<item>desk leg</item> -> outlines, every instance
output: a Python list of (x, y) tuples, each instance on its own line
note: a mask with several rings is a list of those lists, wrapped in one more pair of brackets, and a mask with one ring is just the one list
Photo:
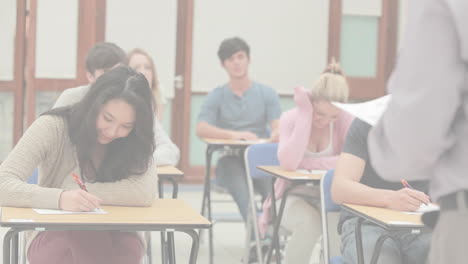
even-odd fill
[[(211, 187), (210, 183), (211, 175), (211, 163), (213, 152), (218, 148), (208, 145), (206, 151), (206, 163), (204, 185), (204, 191), (203, 195), (202, 204), (201, 215), (207, 217), (210, 222), (212, 221), (211, 208)], [(213, 254), (214, 256), (213, 247), (213, 232), (211, 228), (208, 230), (209, 238), (209, 263), (212, 264), (213, 262)], [(207, 209), (207, 216), (205, 212), (206, 207)], [(201, 237), (202, 229), (199, 232)]]
[(174, 233), (173, 231), (169, 231), (167, 234), (167, 245), (169, 246), (165, 247), (169, 250), (167, 250), (167, 254), (169, 259), (169, 263), (173, 263), (174, 264), (176, 263), (175, 250), (174, 237)]
[[(284, 209), (289, 192), (292, 189), (296, 186), (295, 184), (291, 184), (284, 192), (282, 198), (278, 214), (274, 222), (273, 238), (271, 239), (273, 240), (269, 250), (268, 251), (268, 255), (266, 263), (269, 264), (271, 260), (273, 249), (276, 251), (276, 262), (277, 264), (281, 264), (281, 256), (279, 238), (279, 230), (281, 222), (282, 217), (284, 212)], [(272, 206), (276, 206), (276, 203), (272, 203)], [(272, 192), (272, 195), (276, 195), (275, 194), (275, 192)]]
[(178, 184), (177, 182), (172, 176), (168, 175), (167, 176), (161, 177), (159, 178), (158, 182), (158, 186), (159, 198), (164, 198), (164, 194), (163, 185), (164, 181), (169, 181), (172, 185), (172, 198), (175, 199), (177, 198), (178, 194)]
[[(161, 238), (161, 262), (162, 264), (166, 264), (167, 262), (167, 246), (165, 236), (165, 232), (163, 231), (162, 230), (160, 234)], [(162, 199), (164, 198), (163, 185), (163, 179), (161, 176), (158, 181), (158, 186), (159, 198)], [(149, 244), (147, 252), (148, 258), (150, 258), (152, 254), (150, 254), (151, 249), (149, 248), (150, 246)], [(152, 263), (152, 262), (151, 258), (149, 261), (150, 264)], [(151, 236), (151, 234), (148, 235)]]
[(171, 176), (170, 180), (173, 186), (172, 198), (175, 199), (178, 197), (178, 185), (177, 181), (173, 178)]
[[(11, 228), (12, 229), (8, 230), (4, 237), (3, 246), (3, 263), (6, 264), (11, 264), (9, 263), (17, 264), (18, 256), (18, 233), (23, 230)], [(16, 256), (11, 257), (11, 253)], [(12, 251), (13, 248), (13, 253)]]
[(162, 264), (166, 264), (167, 262), (167, 258), (166, 253), (168, 252), (168, 248), (165, 237), (165, 232), (163, 231), (162, 230), (160, 235), (161, 237), (161, 262)]
[(177, 231), (183, 232), (191, 236), (192, 240), (192, 245), (190, 255), (189, 264), (196, 264), (197, 260), (198, 253), (199, 249), (199, 237), (196, 231), (194, 230), (179, 230)]
[(164, 180), (161, 178), (159, 178), (158, 181), (158, 195), (160, 199), (164, 198), (163, 188), (163, 184)]
[[(274, 223), (276, 223), (277, 216), (276, 205), (276, 195), (274, 185), (275, 187), (275, 180), (272, 180), (272, 185), (271, 183), (272, 190), (271, 188), (272, 204), (272, 216), (271, 216), (273, 224)], [(267, 253), (267, 258), (265, 263), (269, 264), (271, 260), (271, 256), (273, 251), (273, 247), (276, 245), (275, 240), (275, 236), (273, 232), (273, 239)]]
[(12, 237), (12, 241), (11, 250), (12, 254), (11, 259), (12, 259), (12, 263), (17, 264), (18, 262), (18, 246), (19, 248), (18, 242), (19, 234), (17, 233)]
[[(214, 253), (213, 230), (211, 227), (208, 231), (209, 237), (209, 263), (212, 264), (214, 263)], [(208, 218), (210, 222), (212, 221), (211, 200), (210, 182), (209, 184), (208, 182), (209, 190), (207, 194)]]
[(359, 264), (364, 264), (363, 248), (362, 239), (362, 233), (361, 231), (362, 223), (364, 219), (360, 217), (359, 217), (357, 221), (355, 232), (356, 245), (357, 255), (357, 259)]
[(271, 188), (272, 200), (272, 221), (275, 222), (276, 222), (277, 213), (276, 208), (276, 197), (275, 188), (274, 188), (276, 180), (272, 180), (271, 184), (272, 190)]
[(387, 234), (380, 236), (376, 243), (373, 254), (371, 260), (370, 264), (376, 264), (378, 261), (380, 254), (381, 249), (385, 240), (389, 238), (394, 239), (391, 235)]

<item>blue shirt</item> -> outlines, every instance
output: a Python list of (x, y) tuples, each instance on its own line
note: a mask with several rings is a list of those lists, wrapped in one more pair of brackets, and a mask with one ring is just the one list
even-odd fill
[(248, 131), (256, 134), (258, 137), (265, 138), (269, 137), (270, 131), (270, 125), (273, 120), (279, 119), (281, 112), (278, 94), (270, 87), (253, 81), (251, 87), (241, 96), (234, 94), (228, 84), (223, 85), (216, 88), (209, 93), (203, 105), (200, 113), (198, 117), (199, 122), (204, 121), (219, 128), (237, 131)]

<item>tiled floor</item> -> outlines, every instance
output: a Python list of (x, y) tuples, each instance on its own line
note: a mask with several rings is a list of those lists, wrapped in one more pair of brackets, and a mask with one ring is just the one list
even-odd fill
[[(245, 248), (245, 226), (243, 222), (240, 222), (240, 215), (236, 206), (232, 201), (229, 195), (215, 192), (212, 192), (212, 199), (217, 200), (230, 201), (227, 203), (212, 203), (214, 218), (219, 217), (233, 219), (237, 219), (239, 222), (216, 222), (214, 226), (214, 264), (236, 264), (243, 263), (242, 258)], [(202, 190), (202, 185), (193, 185), (187, 186), (181, 185), (179, 191), (179, 198), (184, 200), (197, 210), (201, 210)], [(177, 263), (187, 263), (190, 246), (190, 239), (185, 234), (175, 234), (176, 248)], [(209, 263), (208, 238), (207, 232), (204, 232), (203, 241), (201, 244), (198, 259), (198, 263)], [(158, 244), (153, 246), (155, 256), (153, 263), (161, 263), (159, 251), (160, 251), (160, 238), (158, 233), (153, 233), (153, 240)], [(316, 249), (310, 263), (303, 264), (313, 264), (317, 263), (318, 253)], [(166, 187), (166, 197), (170, 197), (170, 187)]]
[[(214, 217), (220, 216), (223, 218), (238, 220), (237, 222), (218, 222), (213, 226), (214, 238), (214, 262), (225, 264), (237, 264), (241, 263), (242, 256), (244, 252), (245, 236), (245, 228), (244, 223), (240, 221), (241, 219), (236, 206), (232, 201), (228, 195), (214, 192), (212, 192), (212, 200), (221, 200), (229, 202), (217, 203), (212, 203)], [(201, 209), (202, 193), (202, 185), (181, 185), (179, 189), (179, 198), (188, 202), (192, 207), (198, 211)], [(176, 253), (177, 263), (188, 263), (188, 260), (191, 240), (187, 235), (175, 233), (176, 249)], [(201, 243), (198, 258), (198, 263), (209, 263), (208, 238), (208, 232), (203, 232), (203, 238)], [(152, 263), (161, 263), (160, 256), (160, 240), (159, 233), (154, 233), (153, 236), (154, 245), (153, 250), (155, 256)], [(170, 187), (164, 189), (167, 191), (166, 197), (170, 197)]]

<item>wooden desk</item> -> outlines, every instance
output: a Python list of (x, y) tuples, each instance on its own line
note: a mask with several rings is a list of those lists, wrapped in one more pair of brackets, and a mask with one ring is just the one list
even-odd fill
[(262, 139), (250, 141), (246, 140), (241, 140), (223, 139), (203, 138), (202, 137), (202, 141), (209, 145), (217, 146), (215, 145), (222, 146), (248, 146), (254, 144), (266, 143), (269, 141), (266, 139)]
[[(283, 169), (279, 166), (258, 166), (257, 168), (266, 172), (278, 178), (281, 178), (290, 181), (291, 184), (287, 187), (283, 194), (278, 214), (276, 214), (276, 203), (275, 199), (272, 199), (273, 220), (274, 226), (272, 242), (273, 242), (268, 252), (266, 263), (270, 263), (273, 251), (274, 249), (276, 252), (276, 259), (277, 263), (281, 263), (280, 249), (279, 240), (279, 230), (287, 198), (290, 191), (295, 187), (299, 185), (304, 184), (311, 182), (315, 183), (320, 181), (324, 174), (309, 174), (293, 171), (288, 171)], [(276, 197), (274, 186), (274, 181), (272, 181), (272, 197)]]
[(199, 244), (199, 240), (198, 235), (195, 229), (205, 229), (211, 227), (211, 223), (187, 205), (184, 201), (172, 199), (160, 199), (155, 201), (151, 207), (133, 207), (101, 206), (109, 214), (91, 214), (55, 215), (39, 215), (30, 208), (23, 208), (3, 207), (1, 216), (0, 226), (10, 228), (4, 237), (3, 260), (3, 264), (10, 264), (10, 254), (13, 248), (13, 263), (17, 262), (17, 236), (19, 232), (30, 230), (47, 231), (70, 230), (113, 231), (178, 231), (186, 233), (192, 237), (192, 246), (190, 256), (190, 263), (196, 263)]
[(297, 181), (312, 182), (316, 181), (319, 182), (323, 176), (323, 174), (309, 174), (293, 171), (288, 171), (283, 169), (279, 166), (258, 166), (257, 168), (273, 175), (276, 177), (281, 178), (292, 181)]
[(177, 198), (178, 194), (178, 185), (177, 181), (184, 176), (184, 173), (177, 168), (173, 166), (158, 166), (157, 169), (158, 177), (159, 179), (158, 184), (158, 188), (159, 198), (163, 198), (164, 196), (163, 185), (164, 181), (168, 181), (171, 182), (173, 187), (172, 198)]
[(421, 215), (413, 214), (409, 214), (398, 211), (383, 208), (367, 206), (347, 204), (343, 204), (342, 208), (350, 212), (374, 223), (384, 228), (389, 229), (401, 229), (405, 228), (414, 229), (419, 229), (424, 227), (424, 225), (421, 221)]
[[(211, 207), (211, 164), (213, 153), (226, 147), (229, 147), (234, 149), (238, 149), (243, 152), (247, 147), (253, 144), (265, 143), (268, 141), (265, 139), (261, 139), (257, 141), (233, 140), (221, 139), (205, 138), (200, 139), (207, 144), (206, 155), (205, 173), (204, 184), (204, 190), (203, 194), (202, 203), (201, 214), (207, 217), (210, 222), (212, 218)], [(213, 230), (209, 228), (209, 263), (212, 264), (213, 262)], [(207, 214), (205, 214), (205, 210), (207, 210)]]
[[(389, 209), (376, 207), (347, 204), (343, 204), (341, 208), (351, 213), (360, 217), (356, 226), (356, 232), (355, 230), (358, 263), (364, 264), (361, 227), (364, 220), (370, 221), (381, 227), (391, 231), (407, 231), (413, 233), (420, 233), (425, 227), (421, 220), (421, 215), (413, 214), (409, 214)], [(374, 250), (370, 264), (371, 263), (377, 263), (381, 248), (386, 239), (391, 238), (391, 235), (382, 235), (377, 241)]]

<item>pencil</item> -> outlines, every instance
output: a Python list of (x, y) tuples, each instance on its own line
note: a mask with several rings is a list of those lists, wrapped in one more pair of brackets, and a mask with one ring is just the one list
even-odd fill
[(88, 191), (86, 187), (79, 176), (75, 173), (72, 173), (72, 176), (74, 180), (79, 186), (81, 189), (87, 192), (88, 192)]
[[(410, 189), (415, 190), (406, 180), (402, 179), (400, 181), (405, 188), (409, 188)], [(427, 207), (428, 205), (428, 204), (422, 201), (420, 202), (423, 202)]]

